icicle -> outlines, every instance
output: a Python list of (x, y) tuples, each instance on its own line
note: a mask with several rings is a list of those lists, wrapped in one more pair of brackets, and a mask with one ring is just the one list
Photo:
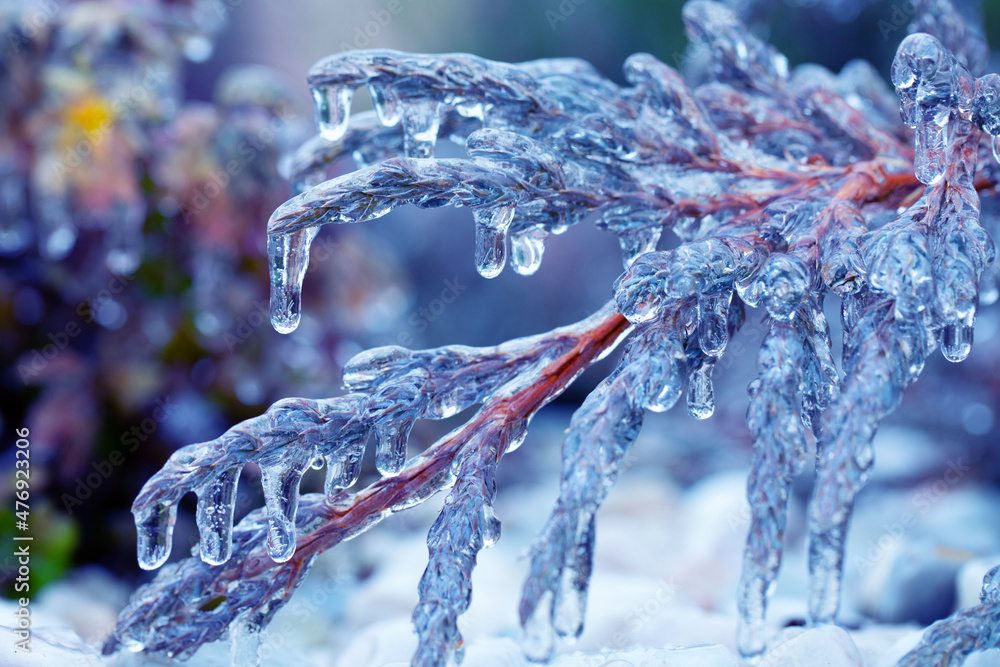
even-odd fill
[(321, 135), (327, 140), (336, 141), (342, 138), (346, 132), (349, 123), (350, 109), (353, 93), (353, 88), (337, 86), (316, 86), (312, 91), (318, 127)]
[(915, 131), (916, 146), (914, 166), (916, 178), (926, 185), (935, 185), (943, 178), (947, 165), (947, 150), (949, 142), (949, 131), (948, 120), (951, 109), (945, 102), (921, 104), (918, 108), (918, 121)]
[(258, 667), (261, 663), (261, 650), (265, 633), (260, 623), (251, 618), (251, 612), (246, 612), (239, 617), (230, 625), (231, 649), (231, 667)]
[(148, 508), (133, 512), (137, 529), (137, 543), (138, 561), (141, 568), (147, 570), (157, 569), (164, 564), (169, 556), (173, 530), (176, 520), (177, 509), (176, 505), (168, 505), (156, 504)]
[(711, 417), (714, 412), (714, 392), (712, 384), (712, 373), (714, 366), (714, 360), (703, 362), (692, 370), (688, 377), (687, 405), (689, 414), (694, 418), (702, 420)]
[(916, 33), (908, 36), (899, 45), (891, 70), (891, 78), (901, 101), (901, 114), (903, 122), (914, 129), (916, 146), (914, 164), (915, 176), (926, 185), (934, 185), (943, 178), (948, 162), (947, 153), (952, 131), (949, 125), (956, 89), (963, 76), (969, 75), (951, 53), (935, 38), (925, 33)]
[(687, 364), (687, 358), (676, 331), (667, 331), (658, 342), (658, 350), (645, 356), (642, 362), (647, 373), (648, 383), (642, 385), (638, 400), (645, 408), (655, 412), (662, 412), (668, 410), (678, 401), (682, 394)]
[(375, 430), (376, 439), (375, 458), (376, 469), (384, 476), (395, 476), (404, 468), (406, 460), (406, 447), (409, 434), (412, 427), (412, 420), (403, 420), (376, 425)]
[(501, 523), (493, 507), (490, 503), (484, 503), (482, 507), (483, 516), (482, 519), (483, 532), (482, 536), (483, 542), (483, 548), (491, 547), (499, 540), (501, 533)]
[(385, 126), (394, 126), (400, 121), (401, 115), (401, 105), (397, 95), (393, 89), (388, 85), (378, 84), (369, 84), (368, 88), (375, 112), (380, 122)]
[(276, 562), (285, 562), (291, 558), (295, 550), (295, 524), (299, 495), (299, 484), (302, 475), (302, 471), (283, 463), (276, 465), (261, 465), (261, 481), (264, 491), (268, 529), (267, 547), (270, 557)]
[(290, 333), (297, 328), (301, 315), (301, 296), (302, 286), (309, 259), (309, 248), (318, 231), (318, 227), (308, 227), (288, 234), (276, 235), (269, 235), (267, 240), (271, 283), (271, 320), (273, 328), (280, 333)]
[(511, 265), (516, 273), (520, 275), (532, 275), (539, 269), (542, 260), (544, 251), (544, 242), (548, 234), (542, 227), (532, 227), (511, 234), (510, 240), (511, 246)]
[(768, 257), (761, 269), (758, 277), (765, 308), (772, 317), (781, 321), (790, 321), (794, 316), (799, 306), (808, 293), (811, 274), (808, 268), (802, 260), (793, 255), (774, 253)]
[(524, 631), (522, 642), (522, 649), (526, 657), (530, 660), (541, 663), (548, 661), (554, 649), (554, 630), (551, 619), (552, 615), (553, 595), (552, 591), (545, 591), (542, 595), (532, 613), (523, 623)]
[(236, 467), (224, 472), (216, 481), (196, 490), (198, 498), (196, 509), (196, 520), (200, 537), (200, 554), (203, 561), (212, 565), (219, 565), (229, 560), (232, 549), (233, 516), (235, 507), (235, 496), (240, 469)]
[(506, 247), (507, 233), (514, 214), (514, 205), (509, 205), (489, 208), (473, 209), (476, 231), (476, 241), (475, 260), (478, 273), (485, 278), (493, 278), (499, 275), (503, 268), (506, 258)]
[(325, 492), (328, 497), (332, 497), (338, 493), (340, 489), (348, 488), (354, 485), (360, 476), (362, 458), (364, 451), (363, 441), (361, 445), (348, 447), (338, 455), (327, 457), (327, 473), (325, 483)]
[(404, 134), (404, 151), (406, 156), (412, 158), (426, 158), (433, 157), (440, 123), (440, 103), (430, 100), (423, 100), (404, 107), (402, 118)]
[(662, 227), (647, 227), (635, 229), (626, 230), (618, 234), (619, 242), (621, 248), (624, 265), (626, 269), (641, 255), (655, 250), (662, 233)]
[(722, 354), (729, 340), (728, 325), (728, 313), (733, 292), (726, 292), (721, 295), (703, 296), (698, 299), (698, 342), (701, 349), (707, 356), (718, 356)]
[(943, 330), (941, 340), (942, 351), (945, 358), (952, 362), (960, 362), (966, 359), (971, 351), (973, 340), (973, 327), (959, 322), (956, 322), (945, 325)]
[(595, 513), (580, 511), (577, 520), (577, 532), (570, 556), (561, 574), (555, 593), (553, 605), (553, 628), (560, 637), (576, 639), (582, 632), (585, 618), (589, 579), (592, 567), (595, 523)]

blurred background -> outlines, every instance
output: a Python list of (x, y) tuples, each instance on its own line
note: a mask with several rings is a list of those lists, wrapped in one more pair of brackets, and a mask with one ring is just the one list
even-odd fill
[[(284, 396), (336, 396), (343, 364), (363, 349), (391, 343), (417, 348), (447, 344), (490, 345), (582, 319), (606, 302), (622, 269), (617, 240), (584, 223), (550, 242), (539, 273), (527, 279), (509, 270), (487, 282), (474, 271), (471, 214), (463, 209), (401, 210), (361, 227), (323, 230), (314, 245), (304, 291), (303, 322), (291, 336), (272, 331), (267, 317), (266, 222), (272, 210), (290, 196), (282, 159), (315, 132), (305, 72), (320, 57), (349, 48), (388, 48), (416, 52), (466, 52), (510, 62), (557, 56), (583, 57), (618, 84), (626, 56), (643, 50), (680, 69), (686, 57), (680, 2), (581, 0), (337, 0), (195, 0), (191, 2), (48, 1), (0, 3), (0, 434), (0, 544), (13, 532), (14, 431), (30, 429), (33, 593), (83, 566), (99, 566), (132, 584), (140, 580), (130, 506), (140, 487), (179, 446), (214, 438)], [(998, 476), (995, 417), (1000, 405), (1000, 316), (988, 309), (980, 316), (972, 358), (957, 367), (935, 358), (896, 416), (887, 447), (888, 485), (933, 478), (944, 462), (957, 456), (975, 466), (969, 477), (991, 486)], [(836, 71), (852, 58), (865, 58), (885, 74), (913, 13), (909, 2), (850, 0), (734, 3), (756, 32), (786, 53), (792, 65), (813, 61)], [(716, 375), (717, 415), (697, 423), (680, 407), (649, 419), (639, 459), (647, 471), (687, 486), (714, 472), (745, 470), (751, 452), (742, 417), (761, 329), (752, 313), (740, 347), (732, 346)], [(571, 410), (614, 364), (614, 357), (589, 372), (540, 418), (534, 433), (503, 470), (501, 489), (539, 474), (541, 459), (554, 461)], [(192, 495), (182, 507), (174, 558), (196, 542)], [(252, 465), (240, 485), (239, 515), (262, 504)], [(423, 423), (413, 432), (412, 454), (451, 428), (452, 423)], [(1000, 33), (1000, 2), (988, 2), (979, 14), (987, 35)], [(11, 597), (14, 559), (6, 550), (0, 558), (4, 594)], [(321, 475), (306, 478), (305, 490), (319, 490)], [(356, 96), (354, 110), (371, 107), (366, 95)], [(1000, 537), (980, 550), (1000, 549)]]

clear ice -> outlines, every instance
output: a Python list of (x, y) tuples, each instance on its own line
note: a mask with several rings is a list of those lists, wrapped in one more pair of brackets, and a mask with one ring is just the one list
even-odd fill
[[(218, 637), (249, 608), (261, 628), (298, 584), (316, 554), (443, 490), (449, 495), (428, 536), (428, 562), (413, 617), (419, 639), (415, 666), (460, 662), (464, 646), (456, 621), (468, 607), (476, 555), (501, 535), (493, 505), (497, 460), (521, 444), (530, 416), (592, 362), (629, 337), (617, 366), (575, 411), (563, 442), (559, 496), (532, 550), (519, 608), (525, 654), (545, 662), (561, 638), (578, 637), (585, 617), (597, 511), (611, 490), (648, 411), (667, 411), (683, 398), (695, 419), (714, 413), (713, 370), (748, 317), (761, 318), (765, 333), (745, 419), (755, 447), (746, 487), (751, 517), (738, 592), (738, 650), (749, 661), (767, 651), (766, 612), (781, 564), (790, 487), (813, 437), (819, 453), (808, 511), (809, 624), (835, 623), (840, 604), (845, 542), (854, 503), (875, 466), (872, 438), (937, 347), (955, 363), (969, 356), (978, 306), (996, 298), (993, 242), (980, 222), (980, 188), (994, 187), (995, 165), (981, 165), (1000, 135), (1000, 78), (982, 73), (989, 54), (984, 42), (944, 0), (917, 1), (912, 32), (900, 43), (890, 74), (900, 104), (872, 66), (855, 60), (836, 73), (811, 64), (790, 70), (786, 58), (747, 29), (728, 5), (690, 0), (682, 11), (692, 47), (704, 55), (689, 79), (649, 54), (635, 54), (623, 65), (627, 86), (617, 86), (581, 60), (555, 59), (510, 65), (463, 54), (419, 55), (378, 49), (335, 53), (310, 69), (320, 133), (295, 152), (289, 172), (297, 195), (276, 210), (267, 225), (273, 325), (286, 334), (298, 325), (310, 243), (322, 225), (364, 223), (403, 205), (469, 207), (476, 240), (469, 253), (482, 277), (494, 278), (508, 261), (516, 273), (529, 276), (539, 268), (547, 238), (588, 217), (617, 237), (625, 270), (614, 285), (611, 304), (579, 324), (481, 349), (455, 345), (422, 351), (386, 346), (359, 354), (344, 367), (345, 395), (322, 400), (286, 399), (214, 440), (179, 449), (145, 486), (134, 504), (141, 566), (153, 570), (169, 557), (176, 504), (189, 489), (199, 494), (200, 559), (185, 559), (135, 594), (105, 650), (131, 645), (176, 656)], [(936, 624), (900, 665), (951, 664), (999, 642), (1000, 600), (992, 571), (984, 585), (983, 604)], [(233, 528), (231, 507), (237, 471), (250, 460), (260, 464), (266, 505)], [(407, 459), (408, 433), (418, 419), (445, 419), (479, 404), (475, 417), (424, 452)], [(823, 308), (826, 296), (841, 300), (843, 351), (839, 366)], [(320, 462), (327, 466), (325, 494), (298, 496), (301, 473)], [(371, 434), (379, 481), (352, 491)], [(366, 87), (376, 110), (350, 116), (351, 94)], [(342, 155), (355, 155), (358, 170), (327, 179), (329, 166)], [(466, 152), (461, 158), (433, 158), (438, 141), (452, 141)], [(57, 231), (61, 212), (55, 199), (43, 222)], [(192, 610), (223, 597), (211, 618)], [(666, 230), (680, 242), (657, 250)]]

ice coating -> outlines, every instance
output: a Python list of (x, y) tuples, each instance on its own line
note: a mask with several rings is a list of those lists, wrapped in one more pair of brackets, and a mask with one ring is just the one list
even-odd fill
[(761, 655), (766, 649), (765, 617), (768, 599), (781, 562), (789, 492), (793, 476), (803, 467), (806, 457), (806, 440), (799, 399), (804, 389), (803, 372), (808, 355), (800, 322), (787, 322), (776, 320), (772, 324), (757, 357), (758, 376), (749, 387), (750, 401), (746, 418), (748, 428), (754, 439), (754, 452), (747, 484), (747, 494), (751, 514), (737, 598), (739, 617), (737, 642), (740, 653), (745, 659)]
[(281, 235), (273, 235), (268, 237), (268, 255), (272, 289), (270, 310), (272, 326), (280, 333), (290, 333), (296, 329), (301, 317), (301, 301), (302, 287), (309, 260), (309, 248), (318, 231), (315, 227)]
[[(810, 623), (835, 623), (840, 597), (844, 544), (855, 499), (874, 466), (872, 437), (936, 347), (956, 362), (968, 355), (982, 281), (993, 263), (994, 246), (979, 221), (979, 194), (995, 187), (993, 172), (976, 166), (996, 125), (997, 80), (979, 75), (976, 43), (939, 0), (920, 2), (921, 12), (940, 18), (940, 31), (906, 37), (893, 64), (892, 81), (902, 100), (902, 126), (887, 86), (869, 66), (853, 61), (838, 73), (804, 65), (789, 74), (786, 59), (744, 27), (730, 8), (697, 0), (683, 10), (689, 36), (704, 56), (699, 86), (646, 53), (625, 62), (626, 86), (618, 86), (577, 60), (544, 60), (510, 66), (462, 54), (424, 55), (378, 50), (346, 52), (320, 61), (310, 73), (310, 85), (326, 99), (327, 131), (300, 148), (291, 171), (298, 195), (276, 210), (269, 223), (269, 256), (279, 329), (291, 330), (298, 320), (309, 242), (321, 225), (370, 221), (399, 206), (464, 206), (472, 210), (477, 240), (470, 253), (486, 278), (498, 274), (507, 260), (521, 276), (537, 271), (547, 237), (589, 217), (617, 238), (626, 270), (614, 287), (614, 304), (587, 323), (486, 348), (453, 346), (413, 351), (394, 346), (363, 352), (345, 367), (346, 398), (280, 403), (213, 441), (181, 450), (136, 500), (141, 553), (152, 568), (167, 558), (172, 508), (187, 489), (198, 491), (203, 562), (220, 561), (215, 575), (186, 560), (180, 569), (202, 605), (237, 576), (252, 588), (224, 600), (213, 620), (162, 599), (170, 585), (166, 576), (131, 604), (113, 641), (159, 652), (208, 640), (249, 605), (263, 623), (296, 584), (313, 555), (444, 489), (451, 493), (428, 538), (429, 559), (414, 617), (420, 644), (416, 665), (462, 659), (457, 619), (468, 606), (469, 577), (477, 552), (500, 537), (492, 483), (497, 456), (520, 445), (529, 415), (583, 368), (574, 359), (603, 355), (635, 323), (635, 331), (615, 371), (592, 392), (573, 417), (564, 442), (559, 498), (534, 547), (519, 609), (527, 656), (542, 661), (555, 651), (555, 637), (576, 638), (585, 617), (597, 511), (615, 481), (647, 410), (664, 411), (685, 396), (689, 414), (706, 419), (714, 409), (712, 373), (743, 321), (745, 306), (757, 307), (769, 331), (761, 349), (747, 415), (755, 453), (747, 488), (752, 510), (739, 595), (739, 650), (748, 659), (764, 651), (768, 595), (780, 565), (788, 490), (809, 429), (819, 442), (815, 489), (809, 505)], [(265, 508), (231, 531), (232, 555), (226, 561), (226, 474), (252, 459), (266, 471)], [(477, 405), (483, 406), (469, 422), (424, 453), (407, 459), (407, 436), (415, 420), (447, 418)], [(843, 299), (843, 373), (838, 369), (822, 304), (830, 292)], [(297, 496), (300, 473), (320, 460), (327, 465), (326, 498)], [(363, 489), (351, 491), (369, 438), (382, 479)], [(376, 111), (348, 117), (345, 94), (366, 85)], [(325, 181), (327, 168), (342, 154), (356, 155), (360, 169)], [(461, 158), (431, 158), (439, 141), (452, 141), (466, 152)], [(157, 615), (177, 620), (175, 629), (146, 630)], [(586, 337), (603, 326), (612, 321), (599, 345)], [(237, 574), (237, 561), (248, 559), (259, 570)]]
[(687, 362), (678, 328), (684, 326), (684, 318), (675, 312), (664, 324), (644, 325), (634, 336), (616, 370), (591, 393), (573, 416), (563, 446), (563, 462), (559, 496), (555, 508), (533, 546), (530, 570), (523, 587), (519, 613), (524, 632), (523, 647), (527, 656), (536, 662), (548, 659), (554, 646), (554, 636), (576, 637), (582, 629), (591, 565), (594, 535), (593, 524), (594, 516), (619, 474), (623, 460), (641, 427), (644, 408), (666, 410), (680, 397), (687, 370)]
[[(266, 499), (267, 508), (252, 512), (232, 530), (232, 557), (215, 566), (193, 557), (162, 569), (155, 580), (137, 591), (104, 648), (106, 655), (128, 645), (155, 655), (185, 658), (202, 644), (222, 637), (230, 625), (248, 618), (263, 628), (307, 574), (316, 554), (371, 528), (387, 516), (425, 501), (440, 491), (455, 488), (454, 502), (475, 504), (477, 513), (444, 513), (428, 540), (432, 564), (437, 553), (446, 565), (454, 554), (466, 554), (472, 546), (448, 535), (466, 536), (463, 521), (475, 517), (478, 549), (499, 538), (499, 522), (487, 501), (492, 477), (483, 477), (484, 467), (524, 441), (526, 421), (574, 380), (589, 364), (613, 348), (630, 329), (626, 321), (609, 305), (581, 322), (494, 348), (414, 352), (442, 359), (442, 381), (465, 385), (465, 378), (491, 397), (472, 420), (408, 462), (396, 477), (385, 477), (356, 493), (337, 491), (329, 497), (313, 494), (298, 496), (297, 509), (288, 501), (301, 473), (321, 454), (328, 461), (345, 458), (334, 477), (341, 479), (371, 426), (364, 410), (372, 399), (361, 392), (322, 401), (289, 398), (272, 406), (268, 413), (237, 426), (218, 440), (179, 449), (161, 472), (146, 485), (135, 504), (141, 530), (173, 525), (167, 520), (186, 491), (208, 485), (236, 462), (259, 460), (271, 479), (264, 488), (284, 487), (282, 493)], [(370, 382), (383, 399), (390, 399), (393, 381), (414, 379), (406, 363), (420, 363), (394, 349), (359, 359), (352, 378), (360, 383)], [(469, 602), (448, 598), (450, 617), (415, 613), (415, 622), (433, 629), (451, 624)], [(441, 635), (429, 631), (423, 641), (432, 656), (458, 649), (452, 642), (436, 643)], [(276, 537), (298, 536), (300, 547), (285, 561), (282, 545), (271, 538), (275, 527), (282, 529)], [(437, 599), (439, 569), (432, 567), (428, 576), (428, 600)], [(496, 371), (512, 365), (521, 379), (496, 378)], [(157, 540), (162, 531), (140, 535), (140, 544)], [(374, 367), (387, 372), (381, 381), (365, 371)], [(158, 539), (159, 551), (169, 551), (169, 539)], [(294, 534), (282, 528), (288, 518), (294, 520)], [(517, 410), (523, 421), (510, 421), (510, 410)]]
[(491, 428), (492, 441), (473, 439), (456, 458), (454, 465), (455, 482), (445, 501), (441, 512), (428, 533), (428, 564), (418, 585), (420, 600), (413, 612), (413, 622), (419, 638), (418, 646), (411, 664), (431, 667), (451, 661), (461, 662), (463, 654), (462, 639), (457, 626), (457, 617), (467, 609), (472, 597), (471, 579), (478, 552), (493, 543), (499, 537), (500, 523), (491, 506), (496, 493), (495, 473), (499, 452), (506, 450), (512, 435), (519, 427), (515, 424)]
[(353, 96), (353, 89), (336, 86), (315, 86), (312, 91), (317, 123), (320, 133), (325, 138), (332, 141), (340, 139), (345, 133), (347, 129), (350, 115), (350, 107)]
[(476, 243), (475, 260), (478, 273), (485, 278), (492, 278), (498, 276), (502, 270), (506, 261), (507, 233), (514, 215), (514, 205), (508, 206), (474, 210), (476, 235)]

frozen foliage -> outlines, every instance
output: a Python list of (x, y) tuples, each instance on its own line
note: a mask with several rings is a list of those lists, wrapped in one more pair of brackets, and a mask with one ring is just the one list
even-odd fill
[[(703, 420), (714, 412), (712, 371), (751, 308), (768, 324), (745, 417), (755, 448), (747, 489), (752, 513), (739, 590), (738, 649), (748, 661), (765, 652), (767, 600), (780, 567), (790, 484), (814, 439), (818, 453), (809, 516), (809, 623), (834, 623), (839, 607), (846, 533), (856, 496), (873, 471), (873, 435), (936, 348), (956, 363), (969, 355), (977, 307), (995, 298), (992, 242), (979, 221), (980, 199), (997, 187), (988, 149), (1000, 131), (1000, 85), (995, 75), (982, 76), (987, 46), (946, 2), (917, 2), (919, 29), (901, 42), (890, 75), (900, 103), (870, 65), (853, 61), (836, 74), (810, 64), (790, 71), (785, 58), (742, 26), (734, 12), (719, 3), (693, 0), (683, 8), (689, 38), (709, 56), (698, 87), (649, 54), (635, 54), (624, 63), (628, 87), (615, 86), (582, 61), (549, 59), (510, 66), (460, 54), (429, 56), (379, 50), (346, 52), (319, 61), (309, 72), (320, 132), (293, 157), (292, 180), (300, 194), (276, 210), (268, 225), (273, 325), (284, 333), (296, 329), (310, 244), (323, 224), (366, 222), (404, 204), (469, 207), (477, 230), (473, 257), (480, 275), (494, 278), (508, 262), (521, 275), (537, 270), (548, 237), (589, 216), (619, 238), (626, 270), (614, 286), (614, 302), (579, 324), (488, 348), (446, 347), (418, 352), (390, 346), (359, 354), (345, 368), (346, 395), (323, 400), (286, 399), (214, 440), (178, 450), (134, 502), (141, 566), (151, 570), (166, 563), (178, 500), (189, 491), (197, 493), (200, 555), (169, 566), (135, 594), (106, 646), (184, 657), (236, 624), (240, 632), (263, 626), (301, 582), (316, 554), (437, 493), (449, 493), (428, 537), (428, 562), (413, 618), (420, 641), (413, 665), (442, 665), (463, 657), (457, 618), (468, 606), (476, 554), (499, 538), (494, 476), (501, 455), (519, 446), (533, 414), (626, 335), (632, 335), (615, 371), (595, 389), (573, 416), (565, 438), (559, 497), (533, 551), (520, 605), (526, 655), (542, 662), (553, 653), (556, 636), (575, 637), (582, 631), (592, 559), (595, 515), (614, 483), (647, 410), (666, 411), (684, 395), (690, 415)], [(901, 665), (960, 664), (971, 651), (996, 646), (998, 604), (991, 572), (979, 606), (936, 624)], [(406, 460), (407, 437), (416, 419), (443, 419), (478, 404), (472, 419), (417, 456)], [(240, 469), (250, 460), (260, 464), (266, 505), (232, 527), (234, 489)], [(839, 370), (823, 308), (826, 296), (841, 300), (844, 340)], [(350, 492), (371, 434), (380, 481)], [(326, 495), (298, 495), (299, 480), (309, 466), (327, 468)], [(354, 154), (359, 170), (326, 181), (326, 167), (344, 153)], [(350, 118), (350, 100), (360, 86), (370, 92), (376, 111)], [(433, 159), (436, 142), (443, 138), (465, 147), (466, 158)], [(664, 229), (681, 239), (673, 250), (656, 250)]]

